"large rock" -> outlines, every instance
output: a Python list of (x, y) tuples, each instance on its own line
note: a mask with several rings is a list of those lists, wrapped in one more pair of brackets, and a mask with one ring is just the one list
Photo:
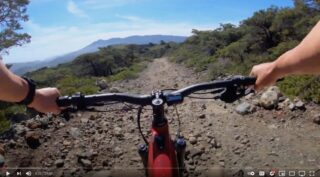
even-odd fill
[(278, 108), (282, 109), (289, 108), (290, 104), (292, 104), (291, 100), (288, 98), (285, 99), (285, 100), (278, 104)]
[(278, 106), (279, 98), (281, 95), (279, 88), (275, 86), (271, 86), (273, 87), (269, 87), (267, 91), (262, 94), (259, 101), (259, 105), (266, 109), (273, 109), (277, 107)]
[(305, 104), (305, 103), (300, 100), (299, 100), (295, 103), (295, 107), (300, 110), (305, 110), (306, 109)]
[(48, 117), (44, 117), (40, 119), (39, 122), (41, 123), (41, 127), (44, 129), (48, 128), (48, 127), (50, 123), (50, 119)]
[(59, 159), (55, 161), (56, 168), (57, 166), (59, 168), (64, 166), (64, 160), (63, 159)]
[(252, 113), (255, 111), (255, 106), (246, 102), (244, 102), (242, 103), (236, 107), (236, 112), (239, 114), (243, 115), (247, 114)]
[(319, 114), (315, 115), (315, 116), (313, 120), (314, 123), (320, 125), (320, 114)]
[(204, 114), (200, 114), (198, 117), (201, 119), (205, 119), (206, 117), (206, 115)]
[(80, 161), (80, 165), (81, 163), (85, 168), (90, 169), (92, 168), (92, 162), (90, 160), (86, 159), (80, 159), (79, 163)]
[(296, 100), (294, 102), (290, 102), (289, 106), (288, 107), (291, 111), (298, 110), (304, 110), (302, 111), (306, 110), (305, 103), (298, 99), (294, 99)]
[(81, 137), (81, 132), (78, 128), (74, 127), (71, 127), (69, 133), (72, 137), (72, 138), (77, 139)]
[(108, 88), (109, 87), (107, 81), (104, 79), (100, 79), (96, 81), (96, 85), (101, 89), (99, 90), (104, 90)]
[(114, 130), (114, 135), (117, 137), (122, 137), (123, 136), (123, 132), (121, 128), (119, 127), (115, 127)]
[(23, 125), (21, 124), (15, 124), (13, 127), (14, 131), (17, 135), (21, 136), (25, 135), (25, 134), (29, 129)]
[(121, 92), (119, 88), (117, 87), (112, 87), (111, 89), (110, 87), (110, 92), (113, 93), (117, 93)]
[(194, 148), (190, 150), (190, 156), (193, 158), (197, 156), (201, 156), (203, 153), (204, 152), (199, 149), (195, 148)]
[(295, 108), (296, 108), (294, 103), (290, 103), (288, 107), (291, 111), (295, 110)]
[(197, 138), (193, 136), (192, 135), (189, 139), (190, 144), (194, 144), (193, 145), (197, 143)]
[(31, 120), (27, 121), (27, 127), (30, 129), (36, 129), (41, 127), (41, 122), (40, 122), (36, 120), (30, 119)]

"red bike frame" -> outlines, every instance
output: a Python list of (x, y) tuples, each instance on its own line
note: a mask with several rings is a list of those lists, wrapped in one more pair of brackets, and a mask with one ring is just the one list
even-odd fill
[(144, 164), (146, 169), (146, 173), (148, 177), (179, 177), (181, 162), (182, 160), (177, 160), (177, 153), (181, 156), (176, 145), (171, 138), (169, 131), (169, 127), (168, 122), (165, 116), (164, 109), (164, 102), (161, 97), (163, 92), (159, 91), (154, 93), (156, 98), (152, 101), (153, 113), (153, 118), (151, 132), (151, 136), (148, 142), (144, 137), (144, 139), (148, 145), (147, 151), (145, 148), (144, 155), (145, 153)]
[[(166, 122), (162, 127), (158, 127), (155, 125), (152, 126), (152, 131), (151, 129), (152, 134), (151, 138), (149, 142), (149, 146), (147, 172), (149, 177), (178, 177), (179, 175), (179, 167), (177, 162), (177, 158), (175, 149), (174, 144), (170, 137), (168, 123)], [(156, 137), (160, 137), (164, 137), (164, 148), (160, 150), (159, 146), (156, 141)]]

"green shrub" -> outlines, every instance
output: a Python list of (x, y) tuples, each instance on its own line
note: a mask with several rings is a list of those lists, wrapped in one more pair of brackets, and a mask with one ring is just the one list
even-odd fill
[(80, 78), (72, 76), (68, 76), (62, 79), (57, 82), (57, 86), (63, 95), (69, 95), (73, 94), (77, 92), (80, 92), (84, 94), (89, 94), (98, 93), (96, 92), (100, 89), (95, 85), (95, 78), (83, 77)]
[(10, 122), (7, 118), (5, 111), (1, 111), (0, 109), (0, 134), (1, 134), (10, 128), (11, 123)]
[(129, 69), (127, 68), (122, 71), (114, 75), (110, 76), (108, 80), (111, 81), (116, 81), (120, 80), (133, 79), (137, 77), (136, 73), (135, 73)]
[(26, 107), (22, 105), (20, 105), (12, 104), (12, 105), (8, 107), (5, 109), (7, 116), (10, 116), (16, 114), (25, 114), (26, 112)]
[(270, 53), (270, 57), (275, 59), (285, 52), (293, 48), (300, 43), (298, 42), (300, 41), (294, 40), (290, 41), (287, 41), (279, 43), (276, 47), (271, 48), (268, 50)]
[(283, 81), (278, 84), (282, 92), (286, 95), (292, 98), (296, 96), (299, 96), (304, 99), (309, 101), (313, 101), (317, 103), (320, 103), (320, 90), (319, 92), (320, 85), (320, 81), (319, 77), (309, 76), (289, 76), (291, 77), (286, 77)]
[(26, 114), (26, 110), (25, 106), (17, 105), (1, 102), (0, 105), (1, 105), (0, 114), (0, 134), (9, 129), (11, 125), (10, 118), (11, 117), (18, 114)]
[(109, 81), (113, 81), (126, 80), (133, 79), (137, 78), (139, 73), (144, 69), (147, 67), (147, 62), (142, 62), (140, 63), (136, 63), (132, 65), (132, 66), (128, 68), (124, 68), (123, 70), (116, 74), (109, 77), (108, 79)]

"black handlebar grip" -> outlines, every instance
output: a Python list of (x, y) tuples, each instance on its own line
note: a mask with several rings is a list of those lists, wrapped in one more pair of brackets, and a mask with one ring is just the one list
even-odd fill
[(254, 85), (256, 83), (256, 79), (258, 78), (249, 76), (248, 77), (240, 76), (242, 77), (237, 77), (234, 79), (238, 81), (235, 81), (242, 85)]
[[(255, 85), (257, 78), (255, 77), (250, 76), (248, 77), (244, 77), (243, 80), (244, 80), (246, 85)], [(279, 82), (284, 80), (284, 78), (281, 78), (276, 81), (277, 82)]]
[[(251, 76), (243, 78), (247, 81), (245, 82), (247, 82), (251, 85), (254, 85), (257, 79), (256, 77), (252, 77)], [(279, 82), (284, 80), (284, 78), (281, 78), (276, 81), (277, 82)]]
[(256, 82), (257, 78), (255, 77), (254, 77), (248, 76), (250, 77), (246, 77), (246, 81), (247, 80), (249, 85), (254, 85)]
[(61, 97), (57, 98), (56, 102), (59, 107), (67, 107), (71, 105), (72, 105), (72, 97), (66, 96)]

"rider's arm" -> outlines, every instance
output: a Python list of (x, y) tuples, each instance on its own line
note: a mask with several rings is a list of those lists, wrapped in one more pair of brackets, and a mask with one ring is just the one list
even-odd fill
[(283, 77), (287, 75), (298, 74), (320, 74), (320, 21), (316, 25), (303, 40), (300, 44), (293, 49), (288, 51), (282, 55), (276, 60), (270, 63), (266, 63), (254, 66), (250, 74), (257, 77), (256, 87), (258, 90), (266, 86), (274, 84), (276, 80)]
[(6, 101), (9, 102), (18, 102), (24, 99), (26, 96), (28, 92), (28, 82), (23, 79), (16, 75), (15, 75), (8, 70), (3, 62), (0, 59), (0, 100)]
[[(26, 98), (27, 94), (28, 94), (29, 88), (27, 81), (9, 71), (5, 65), (0, 58), (0, 100), (8, 102), (19, 102)], [(33, 108), (40, 112), (52, 112), (56, 114), (57, 114), (61, 111), (60, 110), (56, 104), (56, 100), (60, 95), (59, 91), (55, 88), (47, 88), (43, 89), (37, 89), (35, 95), (33, 102), (29, 105), (28, 106)]]

